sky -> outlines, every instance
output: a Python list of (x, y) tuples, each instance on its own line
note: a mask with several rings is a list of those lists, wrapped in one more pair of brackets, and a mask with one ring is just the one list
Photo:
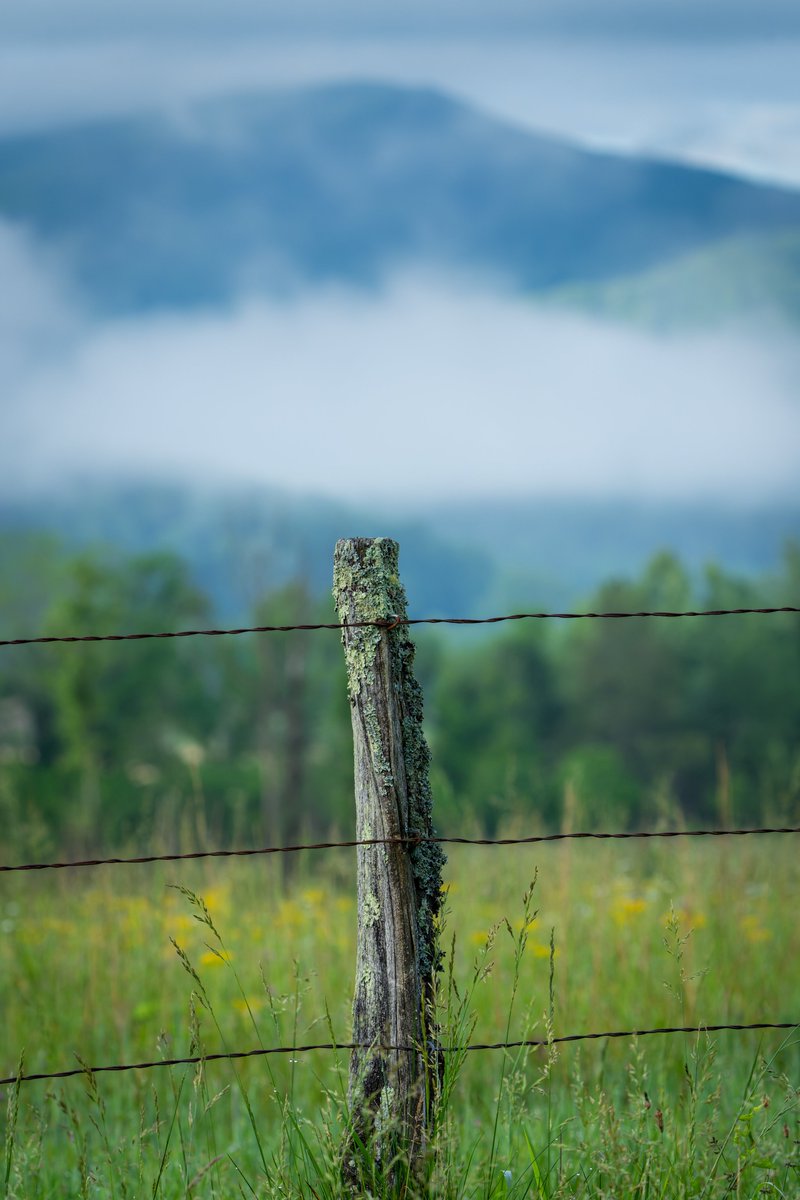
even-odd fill
[[(225, 310), (108, 320), (92, 315), (72, 282), (66, 261), (17, 225), (1, 222), (0, 235), (0, 376), (7, 433), (0, 454), (5, 487), (36, 487), (75, 470), (145, 471), (323, 490), (349, 498), (489, 493), (762, 499), (795, 493), (800, 450), (798, 346), (783, 330), (735, 328), (666, 339), (627, 327), (542, 310), (494, 285), (427, 274), (419, 265), (397, 273), (377, 296), (330, 289), (295, 296), (283, 304), (243, 294)], [(800, 7), (772, 0), (567, 0), (408, 0), (401, 6), (369, 0), (226, 0), (173, 0), (167, 5), (150, 0), (6, 0), (0, 12), (0, 135), (156, 108), (173, 114), (199, 96), (356, 77), (436, 85), (519, 125), (626, 152), (679, 158), (800, 187)]]
[(301, 31), (356, 32), (366, 28), (380, 32), (441, 30), (447, 36), (460, 29), (484, 32), (510, 28), (538, 33), (552, 31), (575, 33), (588, 30), (594, 36), (616, 36), (621, 32), (648, 37), (749, 38), (765, 29), (780, 35), (800, 31), (800, 17), (792, 0), (705, 0), (584, 0), (493, 0), (490, 7), (482, 0), (405, 0), (403, 6), (382, 0), (292, 0), (291, 6), (283, 0), (226, 0), (224, 7), (215, 0), (174, 0), (166, 6), (158, 0), (120, 0), (111, 6), (106, 0), (29, 0), (5, 5), (4, 27), (11, 32), (30, 33), (38, 37), (105, 34), (136, 29), (151, 35), (174, 29), (184, 36), (192, 26), (206, 32), (292, 28)]
[[(159, 107), (169, 110), (199, 96), (322, 80), (368, 78), (440, 86), (516, 123), (614, 149), (652, 152), (800, 185), (800, 8), (773, 2), (722, 5), (712, 0), (689, 6), (678, 0), (649, 0), (647, 5), (598, 0), (584, 6), (569, 0), (548, 4), (493, 0), (491, 27), (480, 29), (471, 14), (486, 8), (470, 4), (336, 5), (337, 24), (312, 15), (331, 11), (331, 5), (299, 0), (279, 6), (235, 1), (222, 7), (216, 3), (158, 5), (124, 0), (113, 5), (29, 0), (0, 8), (0, 132), (46, 127), (72, 120)], [(277, 14), (283, 6), (285, 20), (255, 19), (255, 12)], [(530, 10), (541, 19), (521, 23), (520, 14)]]

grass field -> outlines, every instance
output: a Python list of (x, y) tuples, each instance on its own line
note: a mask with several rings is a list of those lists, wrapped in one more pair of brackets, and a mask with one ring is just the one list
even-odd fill
[[(354, 850), (298, 855), (286, 882), (275, 859), (128, 867), (4, 877), (0, 894), (0, 1001), (3, 1017), (2, 1075), (15, 1074), (23, 1050), (25, 1072), (140, 1060), (273, 1045), (348, 1039), (355, 945)], [(570, 843), (532, 848), (451, 847), (444, 942), (458, 991), (442, 988), (444, 1040), (492, 1041), (634, 1027), (800, 1020), (800, 936), (796, 914), (797, 855), (791, 836), (697, 842)], [(447, 1081), (452, 1090), (444, 1111), (428, 1188), (437, 1197), (800, 1197), (800, 1037), (777, 1032), (661, 1036), (450, 1056)], [(335, 1157), (345, 1116), (346, 1052), (303, 1054), (4, 1087), (5, 1157), (0, 1163), (0, 1195), (8, 1197), (125, 1197), (334, 1196), (340, 1193)], [(203, 913), (175, 884), (203, 897), (218, 935), (196, 917)], [(527, 921), (522, 894), (536, 880)], [(197, 985), (171, 938), (200, 977)]]

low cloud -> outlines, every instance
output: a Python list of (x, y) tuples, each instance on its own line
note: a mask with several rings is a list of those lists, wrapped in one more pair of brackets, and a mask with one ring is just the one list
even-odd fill
[(63, 266), (56, 257), (40, 246), (23, 228), (0, 219), (0, 278), (3, 282), (0, 288), (0, 386), (4, 395), (4, 418), (13, 407), (12, 398), (35, 365), (51, 355), (58, 356), (74, 344), (80, 325), (75, 302)]
[(668, 499), (712, 498), (741, 502), (796, 496), (800, 460), (800, 351), (788, 338), (731, 333), (666, 339), (540, 307), (467, 280), (441, 280), (418, 273), (395, 278), (379, 295), (330, 290), (305, 293), (283, 302), (246, 298), (228, 312), (156, 315), (101, 323), (82, 318), (58, 273), (18, 231), (1, 227), (0, 272), (29, 302), (0, 308), (0, 344), (5, 432), (0, 457), (4, 489), (39, 487), (75, 473), (170, 475), (197, 481), (270, 484), (358, 499), (527, 494)]
[(692, 116), (664, 123), (660, 132), (654, 129), (650, 132), (664, 156), (706, 167), (711, 166), (753, 178), (800, 188), (800, 104), (795, 102), (722, 104), (713, 102)]

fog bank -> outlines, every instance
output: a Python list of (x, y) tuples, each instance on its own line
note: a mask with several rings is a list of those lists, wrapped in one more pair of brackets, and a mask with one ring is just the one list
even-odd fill
[(66, 278), (17, 229), (0, 226), (0, 275), (15, 282), (0, 310), (0, 365), (5, 431), (0, 457), (4, 489), (39, 487), (76, 472), (162, 475), (220, 483), (257, 483), (327, 493), (347, 499), (546, 494), (562, 496), (753, 501), (796, 495), (800, 450), (800, 348), (786, 336), (728, 332), (667, 339), (559, 311), (551, 311), (473, 280), (435, 278), (418, 271), (397, 276), (378, 294), (336, 290), (306, 292), (283, 302), (245, 296), (228, 311), (96, 321), (83, 314)]

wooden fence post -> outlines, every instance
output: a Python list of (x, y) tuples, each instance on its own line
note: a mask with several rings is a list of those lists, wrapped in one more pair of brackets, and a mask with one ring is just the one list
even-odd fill
[[(439, 964), (435, 925), (441, 898), (441, 868), (445, 858), (438, 843), (361, 846), (357, 850), (358, 934), (352, 1040), (370, 1047), (352, 1051), (349, 1094), (353, 1133), (345, 1150), (344, 1174), (354, 1182), (358, 1179), (357, 1146), (360, 1142), (385, 1170), (398, 1158), (415, 1167), (424, 1151), (436, 1081), (434, 1016), (431, 1005), (433, 980)], [(423, 837), (432, 835), (428, 748), (422, 730), (422, 692), (412, 672), (414, 648), (406, 627), (345, 627), (342, 636), (345, 652), (354, 741), (356, 832), (357, 839)], [(392, 621), (406, 616), (405, 594), (398, 575), (398, 544), (388, 538), (339, 540), (334, 558), (334, 595), (340, 621), (349, 626), (360, 621)], [(386, 1046), (410, 1047), (399, 1051), (385, 1051)]]

